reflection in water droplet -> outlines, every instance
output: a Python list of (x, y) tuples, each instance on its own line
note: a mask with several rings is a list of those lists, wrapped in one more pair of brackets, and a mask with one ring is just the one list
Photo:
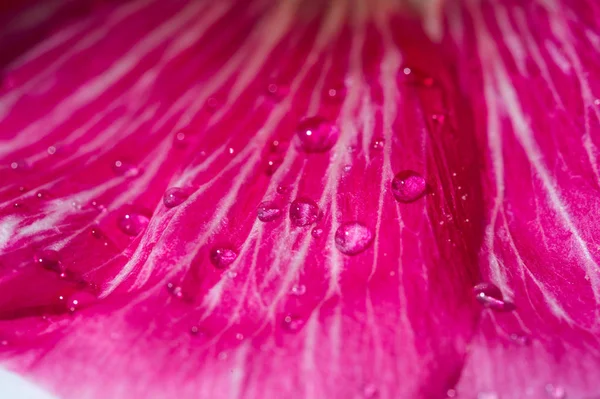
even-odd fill
[(287, 194), (291, 191), (291, 187), (282, 185), (279, 185), (277, 188), (277, 193), (281, 195), (283, 195)]
[(93, 303), (97, 299), (94, 295), (88, 292), (84, 291), (80, 291), (72, 294), (67, 298), (66, 305), (68, 310), (73, 313), (82, 308), (88, 306)]
[(307, 289), (305, 285), (303, 284), (297, 284), (299, 285), (294, 285), (291, 290), (291, 293), (294, 295), (300, 296), (305, 294)]
[(339, 83), (325, 89), (324, 94), (324, 98), (330, 102), (335, 103), (339, 103), (343, 101), (346, 96), (347, 89), (343, 83)]
[(237, 333), (236, 335), (236, 339), (240, 341), (244, 339), (244, 335), (240, 333)]
[(321, 237), (323, 233), (323, 229), (315, 227), (311, 232), (311, 235), (315, 238), (319, 238)]
[(190, 334), (195, 335), (197, 335), (199, 333), (199, 329), (198, 326), (192, 326), (190, 329)]
[(385, 143), (383, 138), (377, 138), (373, 140), (372, 145), (372, 149), (375, 151), (381, 151), (384, 147), (384, 145)]
[(163, 201), (164, 205), (168, 208), (172, 208), (181, 204), (190, 196), (184, 189), (177, 187), (173, 187), (166, 190), (163, 197)]
[(43, 190), (39, 190), (36, 194), (36, 197), (41, 200), (47, 200), (51, 198), (49, 191), (42, 189)]
[(455, 389), (448, 389), (446, 393), (446, 397), (449, 399), (458, 397)]
[(210, 260), (213, 265), (218, 268), (224, 268), (232, 264), (236, 259), (238, 255), (237, 252), (230, 248), (224, 247), (216, 247), (211, 250), (210, 255)]
[(187, 136), (185, 132), (184, 131), (180, 131), (175, 134), (174, 139), (174, 145), (179, 148), (184, 148), (187, 144)]
[(325, 119), (320, 117), (309, 117), (300, 122), (296, 130), (296, 134), (300, 141), (300, 146), (306, 153), (320, 153), (329, 150), (335, 143), (339, 136), (339, 129), (336, 125)]
[(427, 186), (424, 178), (416, 172), (411, 170), (404, 170), (395, 175), (392, 181), (392, 192), (397, 201), (405, 203), (411, 202), (417, 200), (425, 194)]
[(60, 261), (60, 256), (58, 251), (50, 249), (47, 249), (36, 252), (34, 256), (34, 262), (39, 265), (46, 269), (54, 271), (59, 273), (65, 271)]
[(363, 392), (363, 398), (366, 399), (375, 399), (379, 397), (379, 393), (377, 387), (373, 384), (368, 384), (364, 387)]
[(552, 384), (548, 384), (545, 388), (549, 398), (554, 399), (564, 399), (567, 397), (566, 392), (564, 388), (560, 386), (556, 386)]
[(257, 216), (260, 221), (265, 222), (270, 222), (275, 220), (281, 217), (282, 213), (281, 209), (275, 202), (271, 201), (266, 201), (261, 203), (260, 202), (257, 212)]
[(355, 221), (353, 222), (342, 223), (336, 232), (335, 237), (335, 244), (339, 251), (348, 255), (356, 255), (366, 250), (373, 240), (373, 235), (370, 229), (361, 223)]
[(150, 221), (149, 217), (140, 213), (134, 212), (127, 212), (120, 215), (117, 219), (117, 225), (120, 230), (124, 233), (131, 236), (135, 236), (143, 232), (148, 225)]
[(175, 283), (170, 282), (168, 283), (167, 284), (167, 291), (172, 295), (177, 298), (182, 298), (183, 296), (183, 292), (181, 287), (174, 284)]
[(289, 213), (290, 219), (293, 224), (297, 226), (306, 226), (314, 223), (318, 220), (320, 213), (319, 207), (313, 200), (306, 198), (301, 197), (292, 202), (290, 206)]
[(15, 170), (24, 171), (29, 170), (31, 167), (29, 163), (25, 160), (16, 160), (10, 163), (10, 165), (11, 169)]
[(286, 331), (291, 332), (298, 332), (303, 326), (305, 322), (304, 320), (296, 316), (292, 315), (288, 315), (284, 317), (283, 321), (282, 326)]
[(56, 153), (57, 149), (55, 146), (49, 146), (47, 149), (47, 153), (50, 155), (54, 155)]
[(140, 169), (134, 165), (125, 160), (116, 160), (113, 164), (112, 168), (114, 173), (121, 176), (132, 177), (136, 176), (140, 174)]
[(481, 283), (476, 285), (473, 289), (473, 291), (478, 302), (482, 304), (484, 307), (496, 310), (503, 311), (509, 311), (514, 309), (514, 305), (510, 302), (504, 300), (502, 293), (498, 287), (490, 283)]
[(277, 156), (271, 156), (267, 161), (266, 169), (265, 172), (268, 176), (272, 176), (283, 162), (283, 161), (284, 160)]

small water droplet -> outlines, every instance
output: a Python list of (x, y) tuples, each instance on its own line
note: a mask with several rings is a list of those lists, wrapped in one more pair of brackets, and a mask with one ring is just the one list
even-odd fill
[(319, 219), (320, 211), (318, 206), (313, 200), (306, 198), (301, 197), (292, 202), (290, 206), (289, 213), (290, 219), (293, 224), (300, 227), (309, 225), (315, 223)]
[(330, 102), (339, 103), (343, 101), (346, 96), (347, 91), (345, 86), (342, 82), (334, 85), (327, 88), (324, 92), (324, 98)]
[(457, 397), (457, 393), (455, 389), (448, 389), (446, 393), (446, 397), (449, 399), (455, 398)]
[(49, 191), (42, 189), (43, 190), (39, 190), (36, 194), (36, 197), (41, 200), (47, 200), (51, 198)]
[(136, 176), (140, 174), (140, 169), (134, 165), (125, 160), (117, 160), (113, 162), (112, 168), (114, 173), (121, 176), (132, 177)]
[(190, 196), (184, 189), (177, 187), (173, 187), (166, 190), (163, 197), (163, 201), (164, 205), (168, 208), (172, 208), (181, 204)]
[(375, 139), (374, 139), (371, 146), (374, 151), (381, 151), (384, 147), (384, 145), (385, 143), (383, 138), (377, 138)]
[(181, 287), (171, 282), (169, 282), (166, 287), (168, 292), (175, 297), (181, 299), (183, 296), (183, 291)]
[(274, 221), (281, 217), (282, 213), (281, 209), (275, 202), (271, 201), (266, 201), (261, 203), (260, 203), (258, 208), (257, 215), (258, 219), (263, 222), (269, 222)]
[(210, 260), (212, 264), (216, 267), (221, 269), (225, 268), (233, 263), (236, 259), (238, 255), (237, 252), (230, 248), (224, 247), (216, 247), (211, 250), (210, 255)]
[(377, 387), (373, 384), (368, 384), (364, 387), (363, 391), (363, 395), (364, 399), (375, 399), (379, 397), (379, 393)]
[(23, 186), (20, 186), (19, 188), (19, 192), (22, 193), (26, 192), (27, 191), (28, 191), (27, 187)]
[(504, 311), (513, 310), (515, 305), (503, 299), (503, 295), (498, 287), (490, 283), (481, 283), (476, 285), (473, 289), (477, 301), (487, 308)]
[(237, 333), (236, 335), (236, 339), (240, 341), (244, 339), (244, 335), (240, 333)]
[(312, 229), (311, 234), (313, 237), (317, 239), (321, 237), (323, 233), (323, 229), (315, 227), (315, 228)]
[(563, 387), (554, 385), (552, 384), (547, 384), (545, 388), (547, 393), (550, 398), (555, 399), (564, 399), (567, 397), (565, 389)]
[(49, 146), (47, 149), (47, 153), (50, 155), (54, 155), (56, 153), (57, 149), (55, 146)]
[(130, 236), (135, 236), (139, 234), (145, 230), (148, 225), (150, 221), (149, 217), (143, 214), (135, 212), (126, 212), (117, 217), (117, 225), (120, 230), (124, 233)]
[(214, 97), (209, 97), (206, 102), (206, 106), (207, 106), (209, 110), (213, 111), (218, 107), (220, 102), (217, 98), (213, 96)]
[(279, 101), (286, 97), (289, 93), (290, 89), (286, 84), (272, 82), (267, 85), (267, 94), (272, 100)]
[(80, 309), (89, 305), (96, 301), (96, 297), (92, 294), (88, 292), (84, 291), (80, 291), (72, 294), (67, 298), (66, 305), (68, 310), (73, 313)]
[(64, 271), (64, 270), (60, 261), (60, 256), (58, 251), (50, 249), (46, 249), (38, 252), (34, 255), (34, 262), (39, 265), (46, 269), (54, 271), (59, 273)]
[(268, 176), (272, 176), (283, 162), (281, 158), (277, 156), (269, 157), (267, 161), (266, 169), (265, 171)]
[(282, 325), (285, 330), (289, 332), (296, 332), (300, 330), (303, 326), (305, 322), (304, 320), (296, 316), (292, 315), (288, 315), (284, 317)]
[(351, 165), (345, 165), (343, 169), (344, 173), (349, 173), (351, 171), (352, 167)]
[(421, 175), (414, 171), (410, 170), (404, 170), (395, 175), (392, 181), (392, 192), (397, 201), (404, 203), (412, 202), (420, 198), (425, 194), (427, 187), (425, 179)]
[(231, 155), (233, 155), (235, 152), (234, 148), (230, 147), (227, 150), (227, 152)]
[(90, 231), (91, 235), (95, 238), (100, 239), (104, 237), (104, 235), (100, 228), (96, 226), (95, 226), (90, 229)]
[(595, 105), (600, 106), (600, 99), (595, 99), (594, 102)]
[(306, 286), (303, 284), (297, 284), (292, 287), (291, 292), (293, 295), (300, 296), (305, 294), (307, 290)]
[(30, 169), (30, 164), (25, 160), (16, 160), (10, 163), (10, 165), (11, 169), (16, 170), (25, 171)]
[(334, 124), (323, 118), (317, 116), (303, 119), (297, 126), (296, 133), (300, 141), (300, 146), (306, 153), (321, 153), (327, 151), (332, 148), (339, 136), (339, 128)]
[(277, 188), (277, 193), (281, 195), (283, 195), (287, 194), (291, 191), (291, 187), (283, 185), (279, 185)]
[(353, 222), (347, 222), (340, 225), (335, 235), (335, 244), (339, 251), (347, 255), (356, 255), (366, 250), (373, 240), (373, 235), (370, 229), (363, 224), (355, 221)]
[(406, 67), (403, 69), (403, 73), (406, 75), (408, 75), (412, 72), (410, 68)]

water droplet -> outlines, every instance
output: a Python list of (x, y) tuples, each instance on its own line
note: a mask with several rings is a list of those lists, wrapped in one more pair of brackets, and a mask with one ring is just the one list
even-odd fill
[(324, 98), (330, 102), (339, 103), (343, 101), (346, 95), (346, 88), (343, 83), (339, 83), (332, 86), (326, 89), (324, 93)]
[(173, 187), (166, 190), (163, 197), (163, 201), (164, 205), (168, 208), (172, 208), (181, 204), (190, 196), (184, 189), (177, 187)]
[(514, 333), (510, 335), (510, 340), (515, 343), (519, 345), (525, 346), (530, 344), (531, 342), (530, 338), (527, 336), (523, 334), (519, 333)]
[(181, 299), (183, 296), (183, 292), (181, 287), (171, 282), (167, 283), (167, 291), (172, 295), (177, 298)]
[(306, 153), (319, 153), (327, 151), (335, 144), (339, 136), (339, 129), (336, 125), (325, 119), (317, 116), (318, 117), (310, 117), (305, 119), (300, 122), (296, 130), (296, 133), (300, 141), (301, 147)]
[(427, 186), (424, 178), (416, 172), (411, 170), (404, 170), (395, 175), (392, 181), (392, 192), (397, 201), (405, 203), (411, 202), (417, 200), (425, 194)]
[(227, 150), (227, 152), (231, 155), (233, 155), (235, 152), (234, 148), (230, 147)]
[(473, 289), (475, 295), (478, 302), (482, 304), (484, 307), (496, 310), (506, 311), (514, 309), (514, 305), (511, 303), (503, 299), (503, 295), (498, 287), (490, 283), (481, 283), (476, 285)]
[(432, 121), (435, 123), (440, 124), (440, 125), (444, 123), (445, 119), (445, 115), (441, 114), (433, 114), (431, 117)]
[(319, 238), (321, 237), (323, 233), (323, 229), (315, 227), (311, 232), (311, 235), (315, 238)]
[(174, 139), (174, 145), (179, 148), (184, 148), (187, 144), (187, 136), (185, 132), (184, 131), (180, 131), (175, 134)]
[(289, 213), (290, 219), (293, 224), (297, 226), (306, 226), (314, 223), (318, 220), (320, 213), (319, 207), (313, 200), (306, 198), (300, 197), (291, 203)]
[(218, 107), (220, 102), (217, 98), (213, 96), (214, 97), (209, 97), (206, 102), (206, 106), (210, 109), (209, 110), (213, 111)]
[(555, 399), (564, 399), (567, 397), (566, 392), (564, 388), (560, 386), (556, 386), (552, 384), (547, 384), (545, 388), (547, 393), (550, 398)]
[(284, 84), (272, 82), (267, 85), (267, 94), (270, 98), (274, 100), (279, 101), (286, 97), (289, 93), (290, 90), (288, 86)]
[(281, 195), (283, 195), (287, 194), (291, 191), (291, 187), (283, 185), (279, 185), (277, 188), (277, 193)]
[(196, 326), (192, 326), (190, 329), (190, 333), (193, 335), (197, 335), (199, 332), (199, 328)]
[(283, 162), (281, 158), (277, 156), (278, 157), (270, 157), (267, 162), (266, 169), (266, 171), (265, 171), (268, 176), (272, 176)]
[(385, 143), (383, 138), (377, 138), (375, 139), (374, 139), (371, 146), (374, 151), (379, 151), (383, 150), (384, 146)]
[(150, 221), (149, 217), (143, 214), (135, 212), (127, 212), (120, 215), (117, 220), (117, 225), (120, 230), (124, 233), (130, 236), (135, 236), (143, 232), (148, 225)]
[(47, 149), (47, 153), (50, 155), (54, 155), (56, 153), (57, 149), (55, 146), (49, 146)]
[(233, 263), (236, 259), (238, 255), (237, 252), (230, 248), (224, 247), (216, 247), (211, 250), (210, 255), (210, 260), (212, 264), (216, 267), (221, 269), (225, 268)]
[(406, 67), (403, 69), (403, 73), (406, 75), (408, 75), (412, 72), (410, 68)]
[(72, 313), (76, 312), (78, 310), (91, 304), (96, 301), (96, 297), (92, 294), (88, 292), (84, 291), (80, 291), (73, 294), (69, 296), (66, 302), (67, 309)]
[(59, 273), (65, 271), (64, 270), (60, 261), (60, 256), (58, 251), (50, 249), (46, 249), (38, 252), (34, 255), (34, 262), (39, 265), (46, 269), (54, 271)]
[(10, 167), (14, 170), (26, 171), (26, 170), (30, 169), (30, 167), (29, 163), (25, 160), (18, 160), (11, 162)]
[(237, 333), (236, 335), (236, 339), (240, 341), (244, 339), (244, 335), (240, 333)]
[(117, 160), (113, 163), (112, 168), (114, 173), (121, 176), (132, 177), (136, 176), (140, 174), (140, 169), (134, 165), (125, 160)]
[(448, 389), (446, 393), (446, 397), (450, 399), (455, 398), (457, 397), (457, 393), (455, 389)]
[(260, 203), (258, 208), (257, 215), (258, 219), (263, 222), (270, 222), (275, 220), (281, 217), (282, 213), (281, 209), (275, 202), (271, 201), (266, 201), (261, 203)]
[(349, 222), (341, 224), (336, 232), (335, 237), (335, 244), (339, 251), (348, 255), (356, 255), (366, 250), (373, 240), (373, 235), (370, 229), (361, 223), (356, 221), (354, 222)]
[(289, 332), (296, 332), (300, 330), (303, 326), (305, 322), (304, 320), (296, 316), (292, 315), (288, 315), (284, 317), (282, 325), (285, 330)]
[(49, 191), (42, 189), (43, 190), (39, 190), (36, 194), (36, 197), (41, 200), (47, 200), (51, 198)]
[(104, 237), (104, 235), (100, 228), (96, 226), (95, 226), (90, 229), (90, 231), (91, 235), (95, 238), (100, 239)]
[(293, 295), (300, 296), (305, 294), (307, 290), (306, 286), (303, 284), (297, 284), (292, 287), (291, 292)]
[(351, 171), (352, 167), (351, 165), (345, 165), (343, 169), (344, 173), (349, 173)]

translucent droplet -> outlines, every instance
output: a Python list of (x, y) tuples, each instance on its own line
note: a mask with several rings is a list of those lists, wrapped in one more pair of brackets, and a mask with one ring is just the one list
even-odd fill
[(556, 399), (564, 399), (567, 397), (565, 389), (563, 387), (554, 385), (553, 384), (549, 384), (545, 387), (549, 398)]
[(104, 236), (103, 232), (101, 231), (99, 227), (95, 226), (91, 228), (90, 231), (91, 234), (94, 238), (99, 239), (103, 238)]
[(503, 299), (503, 295), (498, 287), (490, 283), (481, 283), (476, 285), (473, 289), (477, 301), (487, 308), (503, 311), (513, 310), (515, 305)]
[(51, 193), (50, 195), (49, 191), (42, 189), (43, 190), (39, 190), (36, 194), (36, 197), (41, 200), (46, 200), (51, 198)]
[(272, 176), (283, 162), (281, 158), (277, 156), (273, 156), (273, 157), (268, 158), (265, 172), (268, 176)]
[(220, 102), (217, 98), (213, 96), (214, 97), (209, 97), (206, 102), (206, 105), (209, 110), (214, 111), (219, 106)]
[(300, 197), (291, 203), (289, 213), (290, 219), (293, 224), (297, 226), (306, 226), (314, 223), (318, 220), (320, 213), (319, 207), (313, 200), (306, 198)]
[(397, 201), (407, 203), (417, 200), (425, 194), (427, 187), (425, 179), (421, 175), (414, 171), (410, 170), (404, 170), (395, 175), (392, 181), (392, 192)]
[(375, 139), (374, 139), (371, 146), (374, 151), (379, 151), (383, 150), (384, 146), (385, 143), (383, 138), (377, 138)]
[(135, 236), (143, 232), (148, 225), (150, 221), (149, 217), (140, 213), (134, 212), (127, 212), (120, 215), (117, 220), (117, 225), (120, 230), (124, 233), (130, 236)]
[(173, 187), (166, 190), (163, 197), (163, 201), (164, 205), (168, 208), (172, 208), (181, 204), (189, 197), (189, 195), (186, 190), (178, 187)]
[(11, 161), (10, 168), (14, 170), (25, 171), (30, 169), (31, 167), (29, 163), (25, 160), (17, 160), (12, 162)]
[(315, 228), (312, 229), (311, 234), (314, 238), (319, 238), (321, 237), (323, 233), (323, 229), (315, 227)]
[(325, 119), (320, 117), (310, 117), (301, 121), (296, 129), (296, 133), (300, 141), (300, 146), (306, 153), (319, 153), (327, 151), (333, 147), (339, 136), (339, 129), (336, 125)]
[(34, 262), (39, 265), (46, 269), (54, 271), (59, 273), (65, 271), (60, 261), (60, 256), (58, 251), (50, 249), (46, 249), (38, 252), (34, 255)]
[(187, 144), (187, 136), (186, 132), (182, 131), (180, 131), (175, 134), (174, 139), (174, 145), (179, 148), (184, 148)]
[(73, 313), (82, 308), (88, 306), (96, 301), (96, 297), (92, 294), (88, 292), (84, 291), (80, 291), (72, 294), (67, 298), (66, 305), (68, 310)]
[(233, 263), (236, 259), (238, 255), (237, 252), (230, 248), (224, 247), (216, 247), (211, 250), (210, 255), (210, 260), (213, 265), (218, 268), (225, 268)]
[(47, 149), (47, 153), (50, 155), (54, 155), (57, 151), (57, 148), (54, 146), (49, 146)]
[(455, 389), (448, 389), (446, 393), (446, 397), (449, 399), (455, 398), (457, 397), (457, 393)]
[(197, 326), (192, 326), (190, 329), (190, 334), (195, 335), (197, 335), (199, 332), (199, 327)]
[(291, 191), (291, 187), (283, 185), (279, 185), (277, 188), (277, 193), (281, 195), (283, 195), (287, 194)]
[(134, 165), (125, 160), (116, 160), (113, 164), (112, 168), (114, 173), (118, 175), (123, 176), (131, 177), (136, 176), (140, 174), (140, 169)]
[(240, 341), (244, 339), (244, 335), (240, 333), (237, 333), (236, 335), (236, 339)]
[(183, 296), (183, 291), (181, 287), (171, 282), (167, 283), (167, 291), (172, 295), (177, 298), (181, 299)]
[(286, 97), (289, 93), (289, 88), (286, 84), (272, 82), (267, 85), (267, 94), (272, 100), (279, 101)]
[(356, 255), (366, 250), (373, 240), (373, 235), (370, 229), (361, 223), (355, 221), (353, 222), (342, 223), (336, 232), (335, 237), (335, 244), (339, 251), (347, 255)]
[(325, 89), (324, 98), (330, 102), (339, 103), (343, 101), (346, 95), (346, 88), (343, 83), (339, 83), (329, 87)]
[(433, 114), (431, 117), (432, 121), (435, 123), (440, 125), (444, 123), (445, 119), (445, 115), (443, 114)]
[(261, 203), (260, 202), (257, 212), (257, 216), (260, 221), (265, 222), (270, 222), (276, 220), (281, 217), (282, 213), (281, 209), (275, 202), (271, 201), (266, 201)]
[(305, 285), (303, 284), (297, 284), (292, 287), (291, 292), (294, 295), (300, 296), (305, 294), (307, 289)]
[(288, 315), (284, 317), (282, 326), (286, 331), (291, 332), (296, 332), (300, 330), (306, 322), (304, 320), (296, 316), (292, 315)]

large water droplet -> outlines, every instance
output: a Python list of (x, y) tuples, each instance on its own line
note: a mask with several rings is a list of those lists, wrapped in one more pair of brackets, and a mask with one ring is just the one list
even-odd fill
[(336, 232), (335, 237), (335, 243), (339, 251), (348, 255), (355, 255), (364, 251), (371, 243), (373, 239), (373, 235), (370, 229), (361, 223), (355, 221), (353, 222), (342, 223)]
[(41, 189), (36, 193), (36, 197), (41, 200), (47, 200), (51, 198), (51, 195), (49, 191), (44, 189)]
[(379, 392), (377, 388), (374, 384), (367, 384), (363, 389), (363, 398), (366, 399), (375, 399), (379, 398)]
[(490, 283), (481, 283), (476, 285), (473, 289), (476, 298), (479, 303), (488, 308), (496, 310), (505, 311), (513, 310), (514, 306), (511, 302), (505, 301), (502, 293), (498, 287)]
[(148, 225), (150, 221), (149, 217), (143, 214), (135, 212), (126, 212), (117, 217), (117, 225), (120, 230), (124, 233), (131, 236), (135, 236), (143, 232)]
[(342, 82), (332, 85), (325, 89), (324, 94), (324, 98), (328, 101), (334, 103), (339, 103), (343, 101), (346, 95), (347, 90), (344, 84)]
[(54, 271), (59, 273), (65, 271), (60, 261), (60, 256), (58, 251), (50, 249), (47, 249), (36, 252), (34, 256), (34, 262), (39, 265), (46, 269)]
[(291, 292), (292, 295), (300, 296), (305, 294), (307, 290), (306, 286), (303, 284), (297, 284), (292, 287)]
[(260, 221), (266, 222), (270, 222), (275, 220), (281, 217), (282, 213), (281, 209), (275, 202), (271, 201), (266, 201), (261, 203), (260, 202), (257, 212), (257, 216)]
[(289, 213), (290, 219), (293, 224), (297, 226), (306, 226), (314, 223), (318, 220), (320, 213), (319, 207), (313, 200), (306, 198), (300, 197), (291, 203)]
[(395, 175), (392, 181), (392, 192), (397, 201), (405, 203), (411, 202), (417, 200), (425, 194), (427, 186), (424, 178), (416, 172), (411, 170), (404, 170)]
[(164, 205), (168, 208), (172, 208), (181, 204), (189, 197), (189, 195), (186, 190), (178, 187), (173, 187), (166, 190), (164, 194), (163, 201)]
[(210, 260), (213, 265), (218, 268), (225, 268), (233, 263), (236, 259), (238, 255), (237, 252), (230, 248), (224, 247), (216, 247), (211, 250), (210, 255)]
[(297, 128), (296, 133), (300, 140), (301, 147), (305, 152), (312, 153), (318, 153), (328, 151), (335, 143), (339, 136), (339, 129), (336, 125), (325, 119), (320, 117), (309, 117), (300, 122)]

